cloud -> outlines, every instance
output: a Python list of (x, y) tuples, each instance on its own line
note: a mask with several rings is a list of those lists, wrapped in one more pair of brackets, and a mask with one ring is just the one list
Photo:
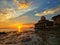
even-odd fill
[[(28, 12), (38, 8), (38, 6), (36, 6), (35, 4), (33, 4), (30, 6), (30, 4), (27, 3), (27, 5), (29, 5), (29, 7), (28, 8), (25, 8), (26, 4), (23, 3), (23, 4), (22, 3), (20, 4), (20, 2), (16, 0), (14, 0), (17, 3), (17, 5), (20, 5), (21, 8), (21, 10), (18, 9), (19, 8), (19, 6), (17, 8), (12, 6), (11, 8), (8, 8), (8, 6), (2, 8), (0, 8), (0, 23), (1, 21), (5, 21), (13, 18), (19, 17), (19, 16), (23, 15)], [(11, 4), (8, 3), (10, 7)], [(16, 3), (15, 6), (16, 6)], [(2, 2), (3, 2), (3, 1)], [(23, 6), (22, 6), (23, 5)]]
[(25, 19), (30, 18), (27, 16), (23, 16), (20, 18)]
[(57, 7), (45, 10), (45, 11), (38, 13), (35, 14), (35, 16), (43, 16), (53, 14), (58, 13), (56, 12), (60, 11), (60, 6), (57, 6)]
[(8, 9), (1, 8), (0, 11), (0, 18), (1, 20), (0, 21), (5, 21), (16, 16), (16, 11), (15, 13), (13, 9), (10, 9), (6, 8)]
[(4, 9), (5, 8), (1, 9), (0, 10), (0, 21), (4, 21), (8, 20), (12, 18), (15, 18), (24, 14), (37, 8), (37, 7), (32, 8), (31, 6), (30, 8), (29, 8), (26, 10), (27, 9), (23, 10), (15, 10), (14, 8), (10, 8)]
[(29, 3), (25, 1), (19, 0), (21, 1), (17, 0), (14, 0), (14, 2), (18, 5), (18, 9), (26, 9), (30, 7), (30, 3)]

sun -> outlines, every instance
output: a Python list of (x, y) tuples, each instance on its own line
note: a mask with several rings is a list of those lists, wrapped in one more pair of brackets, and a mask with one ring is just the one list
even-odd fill
[(16, 29), (17, 32), (22, 32), (22, 27), (23, 27), (21, 23), (18, 23), (10, 25), (15, 29)]
[(18, 23), (16, 24), (14, 24), (13, 27), (15, 27), (17, 30), (17, 32), (21, 32), (22, 24)]
[(16, 27), (18, 28), (18, 32), (21, 32), (21, 26)]

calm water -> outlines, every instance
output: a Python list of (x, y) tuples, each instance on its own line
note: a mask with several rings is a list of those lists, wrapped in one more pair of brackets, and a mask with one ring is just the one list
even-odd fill
[(6, 32), (13, 31), (17, 31), (17, 29), (0, 29), (0, 32)]

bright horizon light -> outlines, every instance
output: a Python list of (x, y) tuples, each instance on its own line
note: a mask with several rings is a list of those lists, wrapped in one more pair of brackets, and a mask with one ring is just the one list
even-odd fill
[(18, 26), (18, 32), (21, 32), (21, 26)]

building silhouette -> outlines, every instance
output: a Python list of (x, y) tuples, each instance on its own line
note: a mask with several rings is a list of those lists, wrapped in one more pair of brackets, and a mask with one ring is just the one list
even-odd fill
[(60, 15), (56, 15), (58, 16), (54, 16), (52, 19), (54, 20), (54, 24), (57, 29), (60, 30)]
[[(60, 15), (58, 15), (53, 17), (52, 18), (53, 21), (51, 21), (47, 20), (43, 15), (41, 18), (42, 19), (38, 21), (35, 25), (35, 33), (40, 36), (43, 40), (43, 44), (41, 45), (60, 45), (59, 41), (60, 42), (59, 38), (60, 40), (59, 36), (60, 38)], [(51, 40), (52, 43), (50, 43)], [(53, 37), (55, 38), (52, 38)], [(51, 38), (51, 39), (50, 40), (50, 38)]]
[[(35, 25), (35, 32), (37, 29), (37, 31), (41, 30), (45, 30), (45, 31), (50, 29), (51, 30), (55, 28), (55, 29), (60, 27), (60, 15), (59, 15), (52, 17), (52, 19), (54, 21), (50, 21), (48, 20), (43, 16), (40, 18), (42, 19), (38, 21)], [(56, 31), (57, 31), (57, 30), (56, 29)]]
[(37, 21), (39, 22), (35, 24), (35, 31), (38, 30), (47, 30), (52, 27), (50, 26), (53, 26), (53, 21), (51, 21), (47, 20), (43, 15), (41, 18), (41, 20)]

